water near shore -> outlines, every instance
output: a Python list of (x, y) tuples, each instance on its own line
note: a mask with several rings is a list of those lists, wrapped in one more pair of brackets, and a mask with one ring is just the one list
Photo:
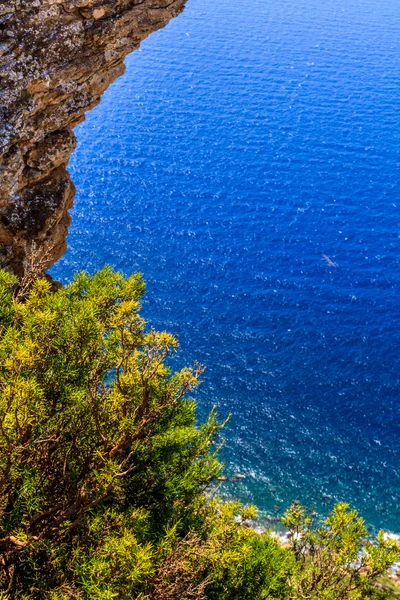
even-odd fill
[(181, 362), (201, 361), (208, 366), (198, 398), (203, 412), (216, 402), (222, 414), (232, 413), (224, 455), (228, 472), (246, 475), (225, 488), (255, 502), (269, 514), (276, 514), (294, 498), (318, 509), (330, 507), (334, 500), (345, 499), (358, 506), (372, 526), (400, 532), (400, 351), (400, 205), (399, 190), (400, 4), (393, 0), (190, 0), (186, 12), (163, 30), (150, 37), (127, 62), (127, 74), (113, 85), (99, 105), (78, 128), (79, 147), (70, 166), (78, 191), (67, 253), (51, 273), (65, 281), (78, 269), (96, 270), (106, 262), (125, 272), (143, 271), (149, 286), (143, 312), (155, 327), (178, 333), (182, 345)]

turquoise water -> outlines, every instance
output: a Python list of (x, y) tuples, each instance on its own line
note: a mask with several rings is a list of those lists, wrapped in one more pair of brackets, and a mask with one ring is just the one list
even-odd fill
[(180, 365), (198, 360), (208, 366), (198, 398), (202, 414), (215, 403), (223, 416), (232, 413), (223, 454), (229, 474), (241, 473), (245, 478), (222, 488), (258, 505), (267, 514), (277, 515), (294, 498), (323, 511), (342, 498), (358, 506), (370, 525), (400, 532), (400, 412), (399, 391), (400, 305), (399, 172), (400, 4), (393, 0), (190, 0), (185, 13), (143, 43), (142, 48), (127, 59), (127, 73), (106, 92), (102, 102), (77, 129), (79, 144), (70, 168), (78, 190), (69, 238), (69, 251), (53, 269), (54, 276), (67, 281), (76, 269), (96, 270), (106, 262), (125, 272), (143, 271), (149, 287), (143, 311), (153, 326), (178, 333), (181, 344)]

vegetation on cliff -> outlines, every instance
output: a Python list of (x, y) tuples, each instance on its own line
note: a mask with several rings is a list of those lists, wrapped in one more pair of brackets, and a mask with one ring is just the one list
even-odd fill
[(399, 555), (399, 545), (380, 534), (375, 542), (365, 542), (366, 530), (361, 518), (344, 504), (338, 505), (324, 522), (314, 523), (304, 507), (292, 506), (283, 521), (291, 533), (291, 542), (284, 548), (271, 533), (258, 533), (248, 525), (256, 512), (235, 502), (223, 503), (210, 489), (221, 470), (218, 454), (222, 424), (214, 410), (203, 424), (196, 423), (196, 405), (189, 394), (198, 384), (203, 369), (198, 365), (173, 373), (169, 365), (178, 345), (172, 334), (150, 330), (138, 313), (144, 288), (140, 275), (125, 278), (107, 267), (92, 277), (81, 272), (70, 285), (52, 294), (48, 281), (38, 278), (29, 290), (5, 272), (0, 272), (0, 584), (0, 598), (99, 599), (182, 600), (341, 599), (386, 598), (385, 592), (377, 589), (374, 582)]

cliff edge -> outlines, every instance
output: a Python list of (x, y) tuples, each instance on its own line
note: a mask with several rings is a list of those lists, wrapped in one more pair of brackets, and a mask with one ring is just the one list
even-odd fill
[(127, 54), (138, 48), (142, 40), (154, 31), (161, 28), (182, 11), (186, 0), (0, 0), (0, 266), (22, 275), (28, 257), (39, 248), (46, 248), (44, 259), (47, 268), (63, 254), (66, 248), (66, 237), (70, 219), (68, 212), (73, 203), (75, 188), (65, 167), (76, 144), (73, 128), (84, 119), (85, 112), (97, 105), (105, 89), (124, 72), (123, 60)]

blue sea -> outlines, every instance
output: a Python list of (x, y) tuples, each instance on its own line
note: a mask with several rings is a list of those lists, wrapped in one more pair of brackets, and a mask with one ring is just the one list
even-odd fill
[(143, 313), (152, 326), (178, 334), (181, 348), (176, 367), (198, 360), (208, 366), (197, 397), (202, 417), (215, 403), (222, 417), (232, 414), (222, 455), (228, 476), (244, 475), (221, 486), (222, 495), (234, 494), (259, 506), (263, 515), (278, 516), (294, 498), (324, 514), (339, 499), (357, 506), (371, 528), (400, 532), (400, 208), (399, 185), (400, 143), (400, 2), (394, 0), (189, 0), (186, 10), (166, 28), (150, 36), (126, 62), (126, 74), (112, 85), (99, 105), (77, 129), (78, 143), (70, 168), (77, 190), (67, 253), (51, 271), (54, 277), (67, 282), (78, 269), (93, 272), (107, 262), (123, 272), (142, 271), (148, 284)]

